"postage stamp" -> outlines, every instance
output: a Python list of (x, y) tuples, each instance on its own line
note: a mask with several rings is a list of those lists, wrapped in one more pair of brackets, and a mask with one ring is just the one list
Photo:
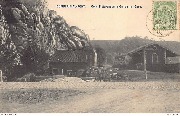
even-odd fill
[(177, 30), (177, 2), (175, 1), (154, 1), (153, 4), (153, 29), (156, 30)]

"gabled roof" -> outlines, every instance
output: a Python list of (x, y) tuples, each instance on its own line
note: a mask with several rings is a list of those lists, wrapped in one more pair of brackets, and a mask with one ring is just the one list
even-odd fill
[(56, 51), (54, 55), (51, 56), (50, 61), (51, 62), (72, 62), (70, 63), (75, 62), (87, 62), (87, 53), (85, 51), (81, 50), (59, 50), (57, 51)]
[(171, 51), (175, 52), (177, 55), (180, 55), (180, 42), (170, 41), (159, 41), (158, 43), (159, 45), (168, 49)]
[[(147, 44), (143, 46), (141, 46), (125, 54), (132, 54), (141, 50), (146, 47), (148, 47), (152, 45), (157, 45), (171, 52), (172, 53), (177, 54), (175, 55), (180, 56), (180, 53), (176, 51), (173, 49), (171, 48), (173, 48), (171, 45), (171, 47), (160, 44), (160, 43), (155, 42), (153, 43)], [(178, 47), (176, 46), (175, 46), (173, 47)], [(179, 48), (180, 50), (180, 45)]]

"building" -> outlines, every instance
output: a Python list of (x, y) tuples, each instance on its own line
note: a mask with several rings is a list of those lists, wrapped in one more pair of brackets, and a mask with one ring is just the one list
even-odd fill
[[(116, 66), (118, 66), (122, 68), (122, 66), (127, 69), (138, 70), (146, 70), (156, 72), (180, 72), (180, 53), (178, 53), (168, 48), (157, 43), (151, 43), (153, 44), (148, 44), (135, 49), (125, 54), (124, 54), (117, 56), (116, 56), (114, 64), (116, 64)], [(125, 67), (123, 66), (126, 65)]]
[(51, 57), (48, 64), (49, 73), (53, 75), (66, 75), (73, 76), (77, 75), (77, 73), (78, 71), (83, 69), (83, 70), (89, 67), (93, 66), (97, 64), (97, 55), (95, 51), (96, 50), (90, 49), (86, 50), (59, 50), (54, 53)]

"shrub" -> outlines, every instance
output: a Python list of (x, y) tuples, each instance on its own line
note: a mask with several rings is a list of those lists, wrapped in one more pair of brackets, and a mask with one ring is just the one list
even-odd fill
[(29, 73), (27, 74), (22, 77), (18, 79), (17, 80), (17, 81), (24, 82), (35, 82), (36, 81), (36, 77), (34, 73)]
[(82, 74), (86, 71), (83, 69), (81, 69), (77, 71), (77, 77), (80, 77), (84, 75)]

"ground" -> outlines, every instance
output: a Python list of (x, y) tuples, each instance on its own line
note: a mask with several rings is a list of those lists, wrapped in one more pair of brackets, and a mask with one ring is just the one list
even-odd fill
[[(145, 82), (78, 82), (74, 83), (68, 82), (42, 82), (30, 83), (26, 82), (10, 83), (0, 83), (1, 94), (0, 95), (0, 111), (8, 113), (47, 113), (69, 113), (67, 112), (76, 113), (86, 112), (91, 113), (125, 113), (161, 113), (180, 112), (180, 82), (174, 82), (166, 80), (168, 81), (155, 82), (151, 81)], [(37, 94), (34, 94), (33, 91), (36, 93), (38, 92), (41, 93), (47, 92), (43, 95), (47, 97), (40, 97), (46, 99), (36, 102), (29, 102), (29, 95), (36, 95), (34, 98), (37, 98)], [(19, 99), (27, 101), (28, 102), (19, 102)], [(13, 98), (7, 98), (13, 95), (17, 97)], [(23, 96), (17, 93), (23, 93)], [(57, 94), (51, 94), (55, 92)]]

